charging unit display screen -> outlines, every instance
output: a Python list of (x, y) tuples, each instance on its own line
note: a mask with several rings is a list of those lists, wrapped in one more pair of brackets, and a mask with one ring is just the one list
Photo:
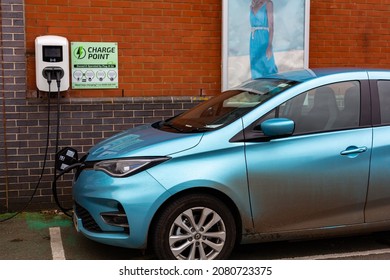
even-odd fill
[(43, 61), (48, 62), (62, 62), (63, 60), (63, 53), (62, 46), (43, 46), (42, 48), (43, 56)]

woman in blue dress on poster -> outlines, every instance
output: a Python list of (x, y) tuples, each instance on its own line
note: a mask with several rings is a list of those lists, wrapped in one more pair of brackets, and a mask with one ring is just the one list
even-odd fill
[(250, 46), (250, 60), (252, 80), (268, 74), (277, 73), (278, 71), (275, 61), (272, 48), (273, 34), (274, 30), (273, 23), (273, 4), (271, 0), (252, 0), (250, 11), (250, 23), (251, 27)]

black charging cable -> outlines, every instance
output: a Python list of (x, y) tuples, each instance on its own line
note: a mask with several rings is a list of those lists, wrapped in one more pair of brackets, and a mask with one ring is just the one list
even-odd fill
[(4, 222), (12, 219), (27, 209), (27, 208), (31, 203), (39, 187), (45, 171), (47, 162), (49, 145), (50, 137), (50, 123), (51, 119), (50, 118), (51, 112), (50, 107), (51, 109), (51, 105), (50, 98), (52, 77), (50, 71), (48, 71), (46, 76), (44, 77), (46, 78), (48, 83), (49, 93), (47, 97), (48, 101), (47, 121), (48, 121), (47, 125), (46, 138), (46, 144), (44, 158), (40, 176), (32, 194), (29, 200), (23, 208), (17, 212), (10, 216), (1, 220), (0, 221), (0, 222)]
[[(46, 146), (43, 164), (40, 176), (32, 194), (29, 201), (27, 203), (22, 209), (11, 216), (4, 219), (0, 220), (0, 222), (4, 222), (9, 220), (15, 217), (19, 214), (26, 210), (26, 209), (31, 203), (40, 185), (46, 166), (47, 162), (49, 145), (50, 137), (50, 126), (51, 118), (50, 120), (51, 110), (51, 84), (54, 77), (57, 84), (57, 119), (56, 136), (55, 151), (55, 155), (57, 155), (59, 147), (59, 143), (60, 115), (60, 104), (61, 80), (64, 75), (63, 69), (59, 67), (46, 67), (42, 72), (43, 77), (47, 80), (48, 84), (48, 113), (47, 118), (48, 122), (47, 127)], [(54, 166), (52, 187), (52, 191), (54, 199), (56, 203), (62, 212), (67, 216), (72, 217), (72, 215), (68, 213), (73, 208), (64, 208), (61, 204), (58, 197), (57, 188), (57, 181), (60, 177), (74, 169), (79, 167), (82, 164), (76, 163), (68, 167), (59, 174), (57, 176), (57, 170)]]
[[(79, 165), (74, 167), (66, 169), (57, 176), (57, 170), (55, 166), (53, 174), (52, 190), (53, 196), (55, 201), (57, 205), (64, 214), (72, 218), (72, 214), (68, 213), (68, 212), (72, 210), (72, 208), (66, 208), (62, 206), (60, 202), (58, 197), (57, 186), (57, 181), (61, 176), (75, 168), (79, 166)], [(63, 71), (61, 72), (57, 68), (55, 72), (58, 91), (57, 98), (57, 121), (56, 138), (55, 151), (55, 155), (57, 155), (59, 147), (59, 139), (60, 117), (60, 91), (61, 79), (63, 76)]]

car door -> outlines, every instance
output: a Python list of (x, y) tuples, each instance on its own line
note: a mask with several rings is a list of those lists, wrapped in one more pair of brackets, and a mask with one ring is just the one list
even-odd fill
[(337, 226), (363, 223), (369, 173), (369, 169), (372, 140), (372, 128), (363, 126), (360, 111), (365, 102), (360, 102), (361, 88), (367, 88), (366, 84), (362, 87), (358, 80), (327, 85), (302, 93), (282, 104), (260, 119), (258, 123), (270, 118), (289, 118), (295, 122), (295, 132), (291, 136), (273, 139), (253, 137), (256, 123), (246, 128), (246, 152), (248, 180), (253, 217), (256, 231), (263, 233)]
[(376, 79), (371, 82), (371, 87), (373, 90), (373, 120), (374, 124), (373, 133), (373, 144), (372, 159), (369, 186), (366, 209), (366, 222), (375, 222), (387, 220), (390, 220), (390, 135), (390, 82), (389, 75), (380, 75), (373, 73), (370, 78)]

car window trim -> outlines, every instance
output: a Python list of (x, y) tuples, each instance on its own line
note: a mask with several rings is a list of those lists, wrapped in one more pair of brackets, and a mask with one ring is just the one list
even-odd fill
[(372, 119), (372, 123), (373, 127), (388, 126), (390, 125), (390, 124), (382, 123), (381, 118), (381, 110), (379, 94), (379, 90), (378, 83), (382, 81), (386, 81), (390, 83), (390, 79), (374, 79), (370, 80), (371, 95), (372, 105), (372, 115), (371, 113)]
[[(277, 137), (280, 138), (288, 138), (298, 136), (308, 135), (331, 132), (343, 131), (355, 129), (360, 129), (370, 127), (372, 126), (372, 118), (373, 120), (371, 105), (371, 96), (372, 86), (369, 80), (365, 80), (351, 79), (352, 80), (341, 81), (322, 85), (320, 86), (325, 86), (337, 83), (349, 82), (353, 82), (355, 81), (360, 83), (360, 121), (359, 126), (355, 127), (338, 129), (316, 131), (312, 132), (295, 134), (289, 136)], [(261, 131), (255, 131), (254, 129), (259, 122), (261, 118), (262, 118), (277, 107), (284, 103), (282, 103), (277, 106), (265, 114), (260, 117), (255, 121), (249, 125), (230, 139), (230, 142), (267, 142), (276, 139), (264, 135)], [(294, 98), (304, 92), (302, 92), (292, 97)]]

